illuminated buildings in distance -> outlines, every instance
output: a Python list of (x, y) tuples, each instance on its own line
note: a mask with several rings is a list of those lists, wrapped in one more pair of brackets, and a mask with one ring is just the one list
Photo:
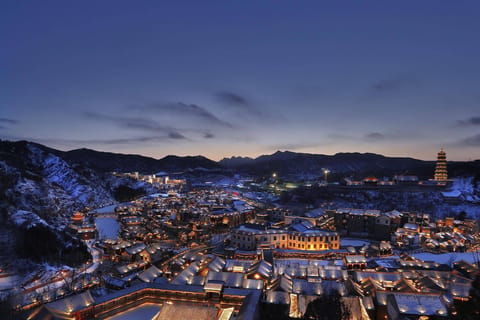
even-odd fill
[(442, 148), (439, 153), (438, 152), (436, 166), (434, 176), (434, 180), (439, 181), (445, 181), (448, 179), (447, 168), (446, 154)]

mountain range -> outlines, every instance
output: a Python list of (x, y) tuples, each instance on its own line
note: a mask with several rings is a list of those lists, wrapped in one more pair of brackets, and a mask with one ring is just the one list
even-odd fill
[[(0, 150), (4, 149), (1, 145), (10, 144), (30, 144), (45, 152), (53, 154), (72, 165), (81, 165), (100, 172), (132, 172), (136, 171), (146, 174), (152, 174), (162, 170), (171, 173), (200, 170), (209, 171), (244, 173), (256, 175), (270, 174), (276, 172), (281, 175), (307, 176), (312, 175), (322, 176), (324, 169), (328, 169), (332, 174), (349, 175), (349, 174), (391, 176), (397, 174), (413, 174), (425, 179), (433, 177), (435, 161), (425, 161), (407, 157), (387, 157), (382, 155), (370, 153), (338, 153), (334, 155), (329, 155), (302, 153), (287, 151), (278, 151), (269, 155), (262, 155), (256, 158), (240, 157), (225, 158), (217, 162), (202, 156), (179, 156), (171, 155), (158, 159), (145, 156), (97, 151), (85, 148), (68, 151), (61, 151), (39, 144), (23, 141), (14, 142), (0, 141)], [(480, 160), (468, 162), (449, 162), (449, 172), (453, 175), (473, 175), (478, 174), (480, 167)]]
[[(151, 193), (155, 191), (151, 184), (125, 177), (118, 177), (110, 172), (132, 172), (136, 171), (147, 174), (163, 171), (170, 173), (183, 173), (188, 177), (210, 178), (214, 176), (221, 177), (231, 176), (235, 174), (247, 174), (253, 176), (268, 176), (275, 172), (281, 177), (296, 179), (306, 179), (323, 177), (323, 170), (327, 168), (338, 178), (348, 175), (366, 176), (364, 175), (390, 176), (394, 174), (416, 174), (423, 178), (430, 178), (433, 174), (435, 163), (411, 158), (395, 158), (369, 153), (341, 153), (333, 155), (308, 154), (285, 151), (253, 158), (232, 157), (216, 162), (201, 156), (193, 156), (181, 157), (172, 155), (159, 159), (137, 155), (103, 152), (87, 149), (80, 149), (69, 151), (62, 151), (29, 141), (0, 141), (0, 236), (0, 259), (22, 254), (16, 251), (23, 239), (35, 230), (51, 234), (52, 239), (61, 238), (73, 212), (88, 207), (95, 208), (118, 201), (117, 192), (120, 188)], [(453, 176), (458, 175), (475, 176), (477, 182), (480, 173), (480, 160), (470, 162), (449, 162), (449, 171)], [(58, 240), (59, 248), (52, 251), (59, 252), (68, 247), (68, 242)]]

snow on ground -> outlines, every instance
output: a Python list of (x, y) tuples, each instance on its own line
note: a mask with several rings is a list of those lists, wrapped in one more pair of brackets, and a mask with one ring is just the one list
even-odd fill
[(142, 320), (153, 319), (156, 314), (160, 311), (161, 307), (160, 305), (154, 304), (144, 304), (131, 310), (126, 311), (106, 319), (111, 320), (123, 320), (140, 319)]
[(144, 199), (158, 198), (162, 197), (160, 198), (168, 198), (169, 195), (166, 193), (152, 193), (154, 194), (150, 194), (140, 198), (143, 200)]
[(89, 251), (92, 256), (92, 264), (86, 268), (85, 273), (92, 273), (98, 268), (99, 264), (101, 261), (101, 257), (102, 255), (100, 250), (92, 246), (95, 242), (95, 240), (90, 240), (85, 242)]
[(413, 257), (426, 261), (433, 261), (437, 262), (441, 264), (448, 264), (457, 261), (464, 260), (470, 263), (476, 263), (480, 255), (480, 251), (475, 252), (469, 252), (455, 253), (457, 252), (449, 253), (438, 254), (428, 253), (422, 253), (412, 254)]
[(458, 204), (443, 204), (437, 208), (438, 212), (437, 216), (441, 218), (451, 216), (449, 217), (453, 217), (457, 216), (460, 212), (464, 211), (467, 215), (468, 218), (480, 219), (480, 205), (472, 203), (462, 203)]
[(343, 247), (351, 246), (356, 247), (361, 247), (365, 245), (369, 245), (370, 243), (370, 242), (365, 240), (355, 239), (341, 238), (340, 242), (340, 246)]
[(444, 197), (460, 197), (464, 200), (468, 202), (475, 203), (480, 203), (480, 198), (478, 195), (479, 190), (475, 190), (473, 183), (473, 177), (469, 177), (467, 178), (455, 178), (452, 184), (448, 190), (442, 193)]
[(45, 220), (41, 218), (36, 214), (29, 211), (19, 210), (12, 214), (11, 217), (12, 219), (17, 226), (24, 226), (28, 229), (38, 225), (48, 226), (48, 225)]
[(327, 266), (331, 265), (336, 266), (342, 266), (344, 261), (339, 259), (335, 260), (321, 260), (313, 259), (293, 258), (278, 258), (274, 259), (274, 264), (277, 269), (281, 266), (296, 266), (294, 267), (303, 266)]
[(464, 194), (471, 194), (474, 192), (473, 183), (473, 179), (474, 178), (471, 177), (467, 178), (455, 178), (452, 185), (450, 189), (452, 191), (456, 191), (460, 192)]
[(114, 204), (112, 205), (111, 205), (96, 209), (94, 212), (97, 213), (112, 213), (116, 210), (114, 209), (120, 204)]
[(95, 223), (97, 230), (98, 230), (100, 239), (104, 240), (105, 239), (112, 239), (116, 240), (117, 239), (120, 226), (116, 218), (112, 217), (98, 217), (95, 219)]
[(39, 294), (52, 293), (56, 290), (65, 286), (67, 280), (68, 281), (70, 280), (59, 279), (59, 280), (45, 284), (35, 289), (35, 292)]
[(41, 294), (51, 292), (56, 289), (63, 287), (65, 284), (65, 279), (68, 276), (63, 276), (62, 271), (72, 269), (68, 266), (60, 266), (60, 267), (43, 264), (38, 271), (36, 271), (28, 276), (28, 280), (23, 279), (23, 288), (28, 290), (35, 288), (35, 292)]
[(450, 191), (442, 192), (442, 195), (445, 197), (458, 197), (462, 194), (461, 191), (457, 190), (454, 190)]
[(18, 276), (8, 276), (6, 277), (1, 277), (0, 280), (0, 291), (7, 290), (11, 289), (17, 286), (18, 280)]

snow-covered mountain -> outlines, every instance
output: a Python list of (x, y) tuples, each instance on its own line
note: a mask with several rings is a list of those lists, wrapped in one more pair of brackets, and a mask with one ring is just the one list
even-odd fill
[(40, 148), (33, 144), (25, 142), (13, 143), (2, 142), (0, 167), (2, 198), (9, 213), (13, 214), (19, 210), (33, 212), (50, 224), (60, 227), (64, 226), (72, 211), (82, 209), (87, 206), (98, 206), (114, 202), (109, 184), (109, 179), (102, 177), (89, 168), (71, 165), (61, 158)]
[(0, 268), (5, 268), (11, 271), (22, 272), (18, 267), (24, 265), (33, 268), (39, 263), (65, 264), (76, 265), (88, 259), (88, 253), (85, 246), (66, 231), (65, 227), (69, 224), (72, 213), (86, 207), (95, 208), (116, 202), (114, 195), (118, 186), (126, 186), (132, 189), (142, 188), (148, 193), (155, 192), (150, 184), (128, 178), (119, 178), (113, 175), (64, 158), (54, 150), (37, 144), (24, 141), (16, 142), (0, 141)]
[(8, 142), (2, 141), (0, 145), (0, 193), (1, 207), (11, 216), (20, 210), (27, 212), (32, 212), (52, 226), (62, 229), (67, 223), (73, 211), (80, 210), (86, 207), (98, 207), (116, 202), (112, 193), (118, 185), (125, 184), (135, 188), (148, 186), (144, 184), (124, 178), (118, 178), (108, 173), (103, 173), (72, 161), (68, 161), (37, 144), (26, 142)]

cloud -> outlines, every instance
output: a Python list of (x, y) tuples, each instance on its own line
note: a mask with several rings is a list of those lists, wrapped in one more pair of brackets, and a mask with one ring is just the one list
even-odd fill
[(177, 132), (171, 132), (168, 134), (168, 138), (173, 139), (186, 139), (186, 137), (181, 134)]
[(458, 143), (464, 146), (480, 147), (480, 134), (479, 134), (472, 136), (463, 139)]
[(307, 148), (311, 148), (318, 147), (323, 145), (325, 144), (319, 143), (303, 143), (299, 142), (301, 143), (288, 143), (270, 146), (267, 147), (268, 150), (272, 150), (276, 151), (280, 150), (293, 151)]
[(411, 85), (416, 82), (414, 78), (407, 76), (397, 76), (395, 77), (382, 79), (378, 81), (371, 84), (371, 89), (373, 92), (380, 93), (392, 92), (403, 88)]
[(205, 132), (207, 133), (204, 133), (204, 138), (207, 139), (212, 139), (216, 136), (215, 135), (209, 132)]
[(73, 145), (87, 145), (91, 144), (100, 145), (111, 145), (132, 144), (152, 142), (166, 142), (170, 141), (175, 138), (168, 135), (163, 136), (144, 136), (128, 138), (102, 139), (60, 139), (38, 138), (21, 138), (31, 141), (36, 141), (40, 143), (45, 143)]
[(13, 125), (15, 125), (19, 123), (19, 121), (15, 119), (7, 118), (0, 118), (0, 123), (8, 124)]
[(84, 112), (84, 116), (90, 119), (98, 121), (104, 121), (109, 122), (121, 127), (125, 128), (157, 133), (166, 134), (167, 137), (171, 139), (188, 139), (176, 129), (168, 126), (164, 126), (153, 120), (148, 118), (128, 117), (115, 116), (107, 115), (88, 111)]
[(233, 128), (234, 126), (230, 123), (219, 118), (211, 112), (204, 108), (195, 104), (188, 104), (180, 102), (175, 103), (157, 104), (153, 104), (142, 106), (133, 106), (133, 108), (141, 111), (156, 112), (162, 114), (166, 114), (175, 116), (186, 117), (184, 116), (196, 118), (196, 120), (201, 120), (205, 123), (202, 124), (212, 125), (216, 125), (224, 127)]
[(338, 141), (345, 140), (354, 140), (355, 138), (354, 136), (346, 135), (348, 134), (336, 133), (332, 133), (327, 135), (327, 138), (331, 140), (340, 140)]
[(461, 120), (457, 121), (457, 125), (460, 126), (465, 126), (480, 125), (480, 118), (479, 116), (475, 116), (464, 120)]
[(365, 135), (365, 138), (369, 140), (384, 140), (386, 137), (386, 135), (378, 132), (373, 132)]
[(363, 138), (368, 141), (382, 141), (386, 140), (393, 141), (397, 141), (417, 139), (421, 139), (425, 138), (425, 137), (422, 133), (418, 132), (392, 131), (394, 132), (388, 132), (384, 133), (380, 132), (371, 132), (366, 134)]
[(260, 110), (247, 98), (241, 95), (228, 91), (221, 91), (214, 94), (216, 98), (221, 104), (225, 105), (242, 112), (243, 113), (247, 113), (252, 115), (261, 116), (265, 116), (264, 112)]
[(415, 139), (419, 139), (423, 137), (421, 133), (416, 132), (414, 133), (399, 131), (401, 132), (389, 132), (385, 133), (374, 131), (375, 132), (370, 132), (363, 135), (360, 133), (355, 135), (353, 134), (348, 135), (344, 134), (338, 134), (338, 133), (327, 135), (330, 139), (338, 141), (355, 141), (360, 142), (367, 141), (372, 142), (376, 141), (393, 140), (397, 141)]
[(102, 139), (94, 140), (96, 139), (88, 140), (65, 140), (70, 143), (87, 144), (129, 144), (133, 143), (154, 142), (162, 142), (167, 141), (173, 139), (177, 139), (169, 135), (167, 136), (151, 136), (137, 137), (129, 138), (107, 139)]
[(219, 101), (224, 103), (226, 104), (240, 106), (251, 106), (251, 104), (248, 100), (248, 99), (238, 94), (226, 91), (216, 92), (216, 96)]

